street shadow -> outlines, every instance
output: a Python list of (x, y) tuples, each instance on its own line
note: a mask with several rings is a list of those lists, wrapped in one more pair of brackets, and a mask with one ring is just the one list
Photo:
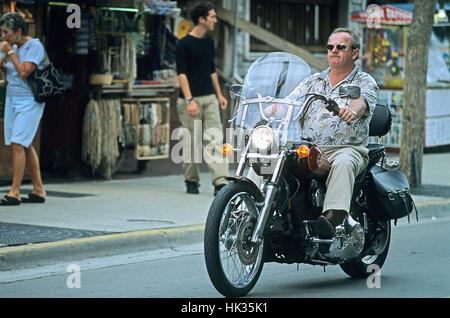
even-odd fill
[[(95, 194), (88, 193), (84, 193), (64, 192), (60, 191), (46, 190), (47, 196), (53, 197), (70, 198), (76, 198), (92, 196), (98, 196)], [(24, 193), (29, 193), (33, 190), (31, 188), (27, 189), (28, 188), (25, 188), (21, 190)], [(5, 189), (6, 190), (0, 190), (0, 193), (6, 193), (6, 194), (10, 191)]]
[[(367, 285), (367, 279), (358, 279), (344, 276), (339, 278), (323, 279), (318, 274), (317, 278), (300, 279), (289, 283), (271, 284), (275, 289), (271, 289), (263, 290), (256, 285), (255, 289), (247, 296), (251, 297), (262, 298), (266, 297), (287, 298), (299, 298), (303, 297), (312, 298), (316, 297), (343, 298), (387, 297), (398, 297), (398, 295), (387, 296), (385, 291), (394, 286), (405, 285), (410, 281), (406, 278), (381, 274), (379, 288), (376, 288), (374, 284), (370, 284), (371, 288)], [(374, 283), (373, 279), (371, 282)]]

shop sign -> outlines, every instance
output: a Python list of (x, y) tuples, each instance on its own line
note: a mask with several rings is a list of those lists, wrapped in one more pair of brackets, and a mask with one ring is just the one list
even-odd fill
[(412, 12), (402, 10), (393, 6), (389, 5), (385, 5), (381, 6), (371, 6), (365, 11), (353, 13), (351, 16), (351, 21), (373, 23), (392, 24), (400, 25), (405, 24), (410, 24), (412, 21)]

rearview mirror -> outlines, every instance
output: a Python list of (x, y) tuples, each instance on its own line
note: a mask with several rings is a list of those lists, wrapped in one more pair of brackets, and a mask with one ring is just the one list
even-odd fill
[(339, 95), (352, 98), (353, 99), (358, 99), (360, 96), (360, 87), (355, 85), (344, 85), (339, 87)]
[(239, 84), (233, 84), (235, 85), (231, 85), (229, 88), (230, 95), (236, 97), (242, 97), (242, 93), (243, 85)]

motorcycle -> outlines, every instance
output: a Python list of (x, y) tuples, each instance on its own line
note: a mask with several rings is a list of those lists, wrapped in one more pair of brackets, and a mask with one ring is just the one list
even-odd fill
[[(287, 53), (274, 52), (261, 57), (251, 65), (245, 77), (243, 85), (232, 85), (230, 92), (236, 99), (236, 110), (232, 121), (234, 145), (224, 145), (223, 152), (237, 154), (239, 161), (235, 175), (229, 178), (230, 182), (217, 193), (211, 205), (206, 221), (204, 237), (204, 257), (210, 279), (217, 290), (226, 297), (238, 297), (247, 295), (256, 284), (265, 263), (272, 262), (289, 264), (300, 263), (323, 266), (338, 265), (351, 277), (364, 278), (372, 274), (367, 270), (370, 265), (383, 266), (388, 253), (391, 235), (391, 221), (373, 218), (368, 198), (369, 190), (368, 170), (373, 165), (386, 165), (385, 148), (382, 144), (369, 144), (369, 162), (367, 168), (356, 178), (349, 216), (337, 229), (332, 239), (320, 239), (313, 228), (317, 218), (321, 215), (326, 188), (325, 182), (328, 170), (323, 164), (324, 156), (319, 147), (301, 135), (301, 121), (313, 101), (321, 100), (330, 112), (337, 112), (339, 108), (336, 101), (340, 98), (359, 99), (360, 93), (358, 86), (341, 86), (335, 96), (325, 96), (318, 94), (308, 94), (298, 101), (285, 98), (310, 72), (309, 66), (300, 58)], [(369, 136), (384, 136), (390, 130), (391, 116), (389, 108), (378, 105), (371, 120)]]

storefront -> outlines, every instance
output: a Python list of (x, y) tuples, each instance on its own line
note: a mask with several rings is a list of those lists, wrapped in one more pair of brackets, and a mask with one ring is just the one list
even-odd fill
[[(26, 14), (30, 36), (40, 38), (50, 58), (62, 75), (67, 89), (62, 99), (48, 102), (41, 123), (40, 135), (35, 140), (39, 145), (42, 170), (67, 176), (76, 171), (90, 171), (108, 179), (120, 165), (126, 152), (132, 152), (135, 159), (141, 161), (169, 158), (170, 133), (178, 123), (174, 105), (178, 90), (175, 69), (175, 50), (176, 38), (173, 34), (174, 23), (180, 12), (176, 1), (166, 2), (138, 1), (87, 1), (77, 7), (81, 15), (79, 24), (72, 28), (68, 20), (72, 11), (67, 10), (69, 3), (33, 1), (5, 1), (2, 6), (2, 14), (14, 10)], [(4, 140), (0, 135), (0, 179), (9, 179), (9, 149), (4, 147)], [(4, 109), (0, 109), (2, 118)]]
[[(382, 138), (383, 143), (392, 148), (399, 148), (401, 134), (402, 118), (403, 83), (405, 60), (405, 54), (407, 50), (407, 34), (412, 20), (413, 4), (403, 4), (401, 5), (384, 5), (367, 11), (354, 13), (351, 17), (352, 21), (358, 22), (358, 31), (363, 43), (361, 59), (362, 69), (373, 76), (379, 85), (378, 102), (389, 105), (393, 112), (393, 121), (390, 133)], [(450, 98), (450, 75), (449, 46), (450, 24), (435, 22), (429, 46), (426, 101), (425, 128), (425, 147), (432, 147), (450, 145), (450, 106), (448, 102)]]

